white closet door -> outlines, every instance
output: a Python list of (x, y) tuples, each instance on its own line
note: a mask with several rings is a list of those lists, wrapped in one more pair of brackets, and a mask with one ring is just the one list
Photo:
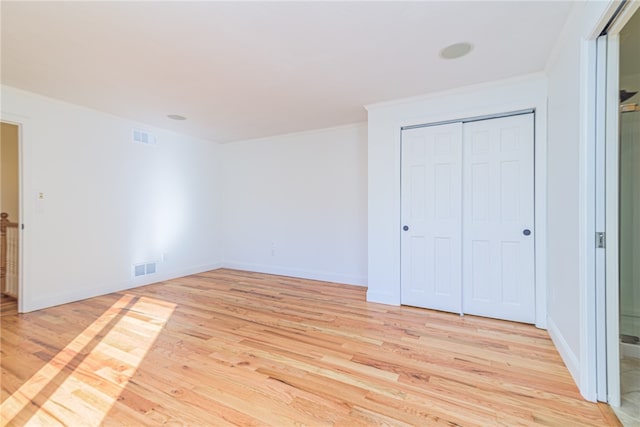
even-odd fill
[(401, 300), (403, 304), (461, 313), (461, 250), (462, 124), (452, 124), (406, 130), (402, 131), (401, 214), (402, 221), (401, 242)]
[(465, 313), (530, 323), (535, 323), (534, 238), (534, 143), (533, 114), (515, 116), (467, 123), (463, 127), (464, 180), (463, 185), (463, 309)]

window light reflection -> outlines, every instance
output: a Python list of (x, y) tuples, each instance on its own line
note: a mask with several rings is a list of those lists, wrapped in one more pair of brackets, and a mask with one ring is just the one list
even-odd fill
[[(144, 358), (175, 309), (175, 304), (146, 297), (138, 297), (127, 294), (122, 297), (106, 311), (0, 405), (0, 424), (66, 425), (80, 425), (87, 426), (100, 425)], [(54, 386), (53, 391), (32, 415), (29, 410), (35, 402), (39, 403), (38, 394)], [(91, 348), (90, 344), (101, 334), (105, 335)], [(60, 376), (65, 368), (73, 371)], [(54, 381), (62, 381), (57, 387)], [(90, 349), (89, 354), (82, 354)]]

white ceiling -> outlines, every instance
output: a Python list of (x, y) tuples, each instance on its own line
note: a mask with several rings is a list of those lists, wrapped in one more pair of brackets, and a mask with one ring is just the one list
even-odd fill
[[(366, 120), (363, 105), (530, 73), (542, 71), (572, 5), (566, 1), (456, 2), (13, 2), (1, 1), (2, 83), (172, 130), (223, 142), (320, 128)], [(475, 48), (464, 58), (446, 61), (437, 56), (444, 46), (461, 41), (471, 42)], [(168, 113), (189, 117), (180, 123), (165, 118)]]

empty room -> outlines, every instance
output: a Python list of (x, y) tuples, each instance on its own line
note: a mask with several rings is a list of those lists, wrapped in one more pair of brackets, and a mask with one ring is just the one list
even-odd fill
[(0, 424), (8, 426), (292, 426), (640, 426), (640, 13), (640, 1), (242, 1), (36, 2), (0, 1), (0, 101)]

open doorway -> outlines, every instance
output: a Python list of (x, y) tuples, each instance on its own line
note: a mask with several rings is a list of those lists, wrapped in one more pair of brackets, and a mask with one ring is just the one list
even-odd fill
[(626, 2), (613, 5), (617, 10), (597, 41), (595, 132), (595, 177), (594, 184), (596, 247), (595, 263), (596, 305), (595, 355), (597, 398), (612, 405), (624, 425), (640, 425), (640, 341), (635, 337), (640, 337), (640, 269), (638, 263), (640, 251), (640, 58), (637, 53), (640, 42), (640, 3)]
[(19, 155), (20, 147), (19, 139), (20, 129), (18, 125), (0, 121), (1, 128), (0, 139), (0, 279), (1, 307), (3, 312), (16, 310), (19, 295), (20, 247), (19, 229), (20, 219), (20, 159)]
[(620, 377), (620, 417), (624, 424), (640, 425), (640, 265), (638, 261), (640, 257), (640, 57), (639, 53), (640, 39), (640, 10), (637, 10), (621, 30), (619, 38), (619, 91), (620, 95), (619, 128), (619, 301)]

